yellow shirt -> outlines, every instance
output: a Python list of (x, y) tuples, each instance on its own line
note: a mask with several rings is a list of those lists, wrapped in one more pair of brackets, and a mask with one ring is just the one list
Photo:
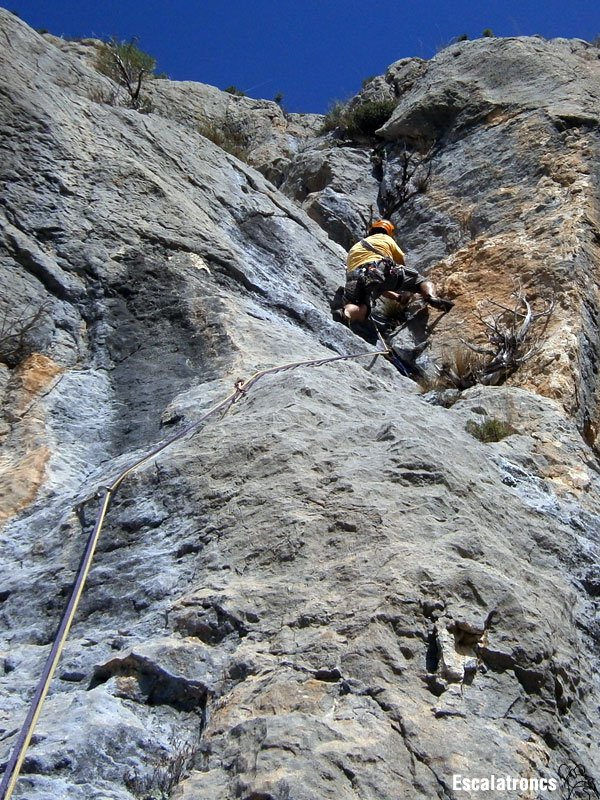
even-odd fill
[(385, 234), (376, 233), (364, 238), (375, 248), (381, 253), (381, 257), (365, 247), (359, 242), (352, 247), (348, 253), (346, 265), (348, 273), (367, 263), (386, 257), (401, 265), (405, 265), (405, 258), (404, 254), (393, 239), (393, 238)]

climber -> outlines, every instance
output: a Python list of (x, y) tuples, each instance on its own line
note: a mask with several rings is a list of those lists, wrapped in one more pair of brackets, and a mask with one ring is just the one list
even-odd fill
[(347, 257), (346, 287), (339, 287), (331, 304), (333, 319), (346, 325), (355, 322), (364, 322), (370, 315), (372, 306), (380, 296), (398, 301), (400, 292), (419, 292), (428, 304), (444, 311), (448, 311), (454, 306), (451, 301), (438, 298), (434, 284), (414, 269), (405, 266), (404, 254), (392, 237), (395, 227), (389, 220), (382, 219), (372, 223), (368, 237), (359, 241), (349, 251)]

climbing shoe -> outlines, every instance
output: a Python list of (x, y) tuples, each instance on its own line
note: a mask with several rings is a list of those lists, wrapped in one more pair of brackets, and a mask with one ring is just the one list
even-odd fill
[(454, 306), (453, 302), (449, 300), (440, 298), (428, 298), (427, 301), (428, 304), (437, 309), (441, 310), (445, 312), (449, 312)]
[(339, 286), (336, 290), (334, 296), (330, 302), (330, 307), (332, 312), (341, 308), (345, 307), (345, 298), (344, 300), (345, 286)]
[(349, 327), (350, 320), (344, 313), (344, 308), (335, 309), (332, 313), (332, 319), (337, 322)]

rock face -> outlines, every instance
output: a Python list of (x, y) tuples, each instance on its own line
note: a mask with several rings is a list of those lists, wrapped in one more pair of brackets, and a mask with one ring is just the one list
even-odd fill
[[(318, 131), (322, 123), (321, 115), (287, 113), (278, 102), (252, 99), (241, 94), (225, 92), (206, 84), (157, 78), (145, 82), (143, 92), (153, 113), (175, 121), (184, 127), (201, 134), (228, 150), (243, 156), (244, 160), (261, 171), (275, 184), (282, 181), (292, 158)], [(85, 73), (85, 96), (93, 100), (114, 105), (127, 105), (127, 93), (97, 73), (95, 67), (102, 42), (93, 38), (74, 41), (68, 41), (47, 33), (42, 37), (63, 53), (89, 68)]]
[[(262, 376), (236, 403), (129, 474), (111, 503), (88, 584), (14, 793), (14, 797), (125, 800), (154, 797), (266, 800), (439, 798), (480, 796), (457, 788), (457, 778), (511, 777), (528, 785), (489, 792), (489, 797), (568, 797), (566, 770), (577, 767), (590, 792), (600, 780), (597, 598), (600, 479), (594, 428), (597, 418), (597, 103), (598, 50), (581, 42), (504, 40), (456, 44), (430, 62), (400, 61), (364, 92), (393, 90), (400, 102), (371, 158), (373, 146), (318, 137), (280, 163), (264, 149), (259, 171), (225, 151), (180, 116), (185, 103), (209, 116), (228, 102), (242, 117), (255, 108), (208, 87), (159, 81), (152, 88), (155, 111), (145, 115), (98, 101), (108, 82), (91, 67), (87, 45), (66, 47), (1, 11), (2, 146), (0, 395), (2, 400), (0, 481), (2, 645), (0, 757), (5, 764), (52, 641), (98, 508), (97, 492), (156, 445), (199, 419), (258, 369), (300, 361), (361, 353), (359, 358)], [(425, 394), (352, 333), (330, 321), (328, 299), (343, 278), (344, 244), (371, 206), (393, 197), (406, 154), (415, 154), (430, 180), (393, 212), (410, 259), (431, 271), (458, 305), (430, 333), (433, 357), (475, 328), (475, 304), (489, 295), (503, 303), (517, 276), (528, 291), (555, 291), (544, 361), (529, 362), (503, 386)], [(519, 85), (535, 58), (548, 82), (573, 75), (569, 109), (540, 83)], [(263, 106), (256, 106), (257, 140), (270, 136)], [(487, 424), (511, 433), (499, 442), (480, 441)], [(289, 134), (273, 108), (273, 139)], [(315, 125), (313, 118), (294, 122), (299, 138)], [(329, 188), (331, 215), (317, 196)]]
[(305, 147), (293, 160), (280, 189), (300, 204), (309, 216), (325, 229), (333, 240), (347, 249), (356, 241), (356, 231), (364, 231), (371, 209), (375, 208), (374, 200), (377, 196), (378, 184), (371, 161), (371, 149), (367, 146), (345, 146), (337, 140), (318, 139)]
[[(472, 312), (488, 299), (512, 308), (511, 295), (517, 286), (531, 300), (554, 297), (556, 307), (547, 331), (543, 370), (538, 362), (521, 370), (516, 382), (561, 402), (592, 442), (597, 441), (600, 423), (597, 364), (599, 357), (599, 204), (598, 187), (600, 50), (579, 40), (545, 40), (534, 38), (467, 41), (450, 46), (429, 63), (406, 59), (389, 68), (385, 83), (394, 87), (398, 102), (395, 112), (379, 132), (388, 143), (373, 150), (378, 185), (379, 212), (390, 214), (398, 226), (398, 239), (408, 254), (409, 263), (429, 272), (442, 291), (456, 301), (456, 311), (440, 322), (430, 353), (439, 360), (458, 346), (460, 337), (474, 340), (482, 327)], [(340, 166), (330, 182), (338, 196), (355, 195), (355, 168), (350, 167), (346, 181)], [(353, 207), (354, 219), (368, 218), (368, 203), (360, 198)], [(311, 207), (326, 205), (324, 186), (320, 197), (310, 196)]]

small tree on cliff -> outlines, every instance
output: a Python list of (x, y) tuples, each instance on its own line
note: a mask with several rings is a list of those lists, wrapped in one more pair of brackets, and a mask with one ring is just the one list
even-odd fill
[(120, 85), (126, 90), (130, 107), (140, 111), (146, 112), (150, 110), (150, 102), (148, 97), (142, 94), (142, 88), (147, 77), (153, 77), (156, 65), (156, 61), (153, 57), (139, 49), (134, 38), (129, 41), (120, 41), (114, 37), (100, 46), (96, 60), (96, 68)]

